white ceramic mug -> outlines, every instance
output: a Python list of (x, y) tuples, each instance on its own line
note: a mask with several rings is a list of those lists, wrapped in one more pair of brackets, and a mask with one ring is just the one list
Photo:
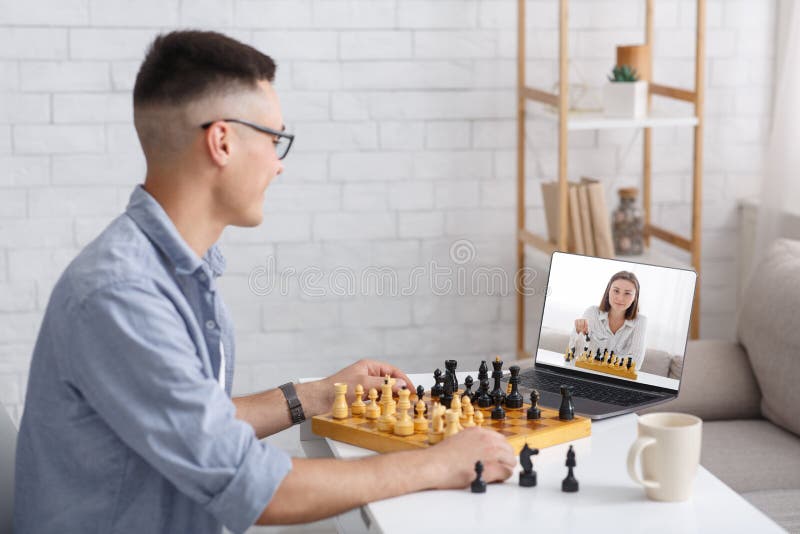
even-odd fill
[[(630, 448), (627, 461), (629, 475), (636, 482), (644, 487), (648, 498), (661, 501), (684, 501), (690, 498), (694, 479), (700, 459), (702, 432), (702, 420), (694, 415), (664, 412), (643, 415), (638, 418), (638, 438)], [(640, 462), (642, 470), (642, 477), (637, 472), (637, 466)]]

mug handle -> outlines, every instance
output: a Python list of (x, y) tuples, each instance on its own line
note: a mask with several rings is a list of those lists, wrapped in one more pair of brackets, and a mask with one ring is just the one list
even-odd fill
[(656, 443), (656, 439), (652, 437), (640, 437), (634, 442), (629, 451), (627, 461), (627, 467), (629, 475), (633, 481), (647, 488), (657, 488), (661, 485), (658, 482), (649, 480), (642, 479), (637, 472), (636, 465), (643, 450), (645, 448)]

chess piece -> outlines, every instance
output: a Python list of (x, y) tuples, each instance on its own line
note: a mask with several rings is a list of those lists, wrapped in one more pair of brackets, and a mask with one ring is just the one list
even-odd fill
[(537, 477), (536, 473), (533, 469), (533, 464), (530, 456), (539, 454), (539, 448), (530, 448), (527, 443), (526, 443), (521, 451), (519, 456), (521, 465), (523, 470), (519, 475), (519, 485), (525, 487), (534, 487), (537, 483)]
[(470, 398), (470, 402), (474, 400), (474, 393), (472, 392), (472, 388), (474, 381), (471, 375), (468, 375), (465, 379), (465, 390), (463, 394), (462, 393), (462, 398), (466, 396)]
[(338, 419), (344, 419), (348, 417), (348, 408), (346, 400), (347, 384), (345, 383), (334, 383), (335, 396), (332, 411), (333, 418)]
[(441, 370), (437, 368), (433, 374), (435, 383), (431, 390), (431, 397), (438, 399), (443, 393), (443, 388), (441, 384), (442, 380), (442, 374)]
[(560, 390), (562, 398), (559, 410), (559, 419), (565, 421), (574, 420), (574, 406), (572, 400), (571, 387), (565, 385), (561, 385)]
[(608, 350), (606, 347), (603, 352), (603, 354), (601, 362), (603, 363), (607, 363), (608, 355)]
[(480, 461), (476, 461), (475, 466), (476, 478), (472, 481), (471, 486), (471, 493), (485, 493), (487, 485), (485, 481), (482, 480), (483, 465)]
[(416, 405), (415, 410), (417, 416), (414, 420), (413, 428), (415, 433), (425, 433), (428, 429), (428, 422), (424, 415), (426, 410), (426, 406), (423, 400), (419, 400)]
[(452, 388), (452, 383), (446, 380), (443, 387), (443, 393), (439, 399), (442, 405), (448, 407), (452, 404), (454, 390)]
[(600, 348), (597, 348), (596, 354), (594, 358), (595, 361), (601, 361), (601, 357)]
[(571, 444), (567, 453), (567, 459), (565, 464), (568, 468), (568, 473), (566, 478), (562, 482), (562, 492), (579, 492), (579, 484), (577, 480), (574, 476), (573, 469), (576, 466), (575, 453)]
[(428, 436), (428, 440), (430, 444), (435, 444), (441, 441), (444, 436), (444, 426), (442, 418), (444, 414), (444, 408), (438, 402), (434, 402), (431, 409), (432, 421)]
[(416, 401), (424, 400), (424, 388), (422, 385), (418, 385), (416, 389), (416, 393), (417, 397)]
[(494, 380), (494, 386), (492, 390), (489, 395), (493, 399), (498, 393), (501, 397), (501, 403), (504, 399), (505, 395), (501, 387), (501, 379), (503, 378), (503, 374), (502, 370), (503, 362), (498, 355), (492, 363), (493, 368), (492, 377)]
[(540, 396), (538, 390), (533, 389), (530, 394), (531, 407), (527, 411), (527, 420), (537, 420), (541, 418), (541, 411), (538, 407), (538, 403)]
[(502, 392), (495, 394), (494, 398), (495, 406), (491, 413), (491, 420), (501, 420), (505, 419), (505, 411), (502, 406), (503, 398)]
[(518, 386), (520, 380), (519, 375), (520, 371), (520, 367), (516, 365), (512, 365), (509, 369), (511, 374), (509, 384), (510, 390), (505, 399), (505, 406), (509, 409), (521, 409), (523, 405), (523, 398), (519, 391)]
[(394, 414), (396, 410), (396, 404), (392, 397), (392, 384), (388, 375), (383, 382), (381, 398), (382, 414), (378, 419), (378, 423), (377, 427), (379, 431), (388, 432), (392, 432), (396, 421)]
[(392, 390), (395, 380), (388, 375), (387, 374), (382, 385), (381, 402), (380, 400), (382, 414), (394, 415), (396, 410), (396, 403), (393, 398)]
[(482, 427), (484, 421), (484, 417), (482, 411), (480, 410), (475, 410), (474, 420), (475, 424), (475, 426), (480, 427)]
[(444, 438), (450, 437), (456, 434), (461, 430), (459, 420), (459, 413), (452, 410), (453, 409), (449, 409), (445, 411), (446, 426), (444, 432)]
[(479, 390), (477, 394), (477, 401), (478, 407), (483, 408), (487, 408), (492, 406), (492, 400), (489, 394), (489, 379), (484, 377), (480, 382)]
[(463, 428), (467, 428), (476, 426), (474, 419), (475, 410), (471, 402), (470, 397), (465, 395), (462, 401), (462, 412), (464, 415), (464, 420), (462, 424)]
[(463, 430), (462, 421), (466, 420), (462, 410), (462, 404), (461, 399), (459, 395), (454, 395), (454, 396), (451, 402), (450, 409), (457, 413), (458, 417), (458, 422), (459, 430)]
[(397, 407), (398, 412), (397, 419), (395, 423), (393, 431), (395, 435), (402, 436), (408, 436), (414, 434), (414, 428), (413, 421), (408, 412), (411, 407), (409, 398), (410, 396), (410, 391), (404, 386), (398, 393), (399, 395), (399, 401)]
[(452, 359), (450, 360), (445, 360), (445, 384), (450, 381), (452, 389), (454, 393), (458, 391), (458, 381), (456, 373), (457, 364), (457, 360)]
[(370, 403), (366, 406), (365, 413), (365, 418), (371, 420), (377, 419), (381, 415), (381, 411), (380, 407), (377, 402), (378, 394), (376, 388), (370, 388), (368, 396)]
[(352, 416), (360, 416), (364, 415), (366, 406), (363, 401), (364, 389), (362, 384), (358, 384), (355, 389), (355, 401), (351, 405), (351, 412)]
[(480, 366), (479, 365), (478, 375), (477, 379), (479, 384), (481, 383), (481, 380), (486, 379), (488, 380), (489, 376), (488, 372), (488, 368), (487, 364), (485, 360), (482, 360)]
[(632, 364), (632, 357), (628, 357), (627, 360), (627, 369), (630, 370), (631, 370)]

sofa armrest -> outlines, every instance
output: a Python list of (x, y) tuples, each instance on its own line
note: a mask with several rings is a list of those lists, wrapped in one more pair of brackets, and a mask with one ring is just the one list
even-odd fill
[(747, 354), (742, 346), (735, 342), (719, 340), (696, 340), (688, 343), (684, 364), (679, 397), (675, 400), (646, 409), (639, 413), (645, 413), (657, 411), (675, 411), (693, 414), (706, 420), (761, 418), (760, 407), (761, 393), (753, 373)]

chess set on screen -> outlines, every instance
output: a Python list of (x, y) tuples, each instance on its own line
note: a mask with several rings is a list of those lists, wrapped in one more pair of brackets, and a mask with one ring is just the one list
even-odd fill
[[(562, 387), (562, 401), (559, 411), (538, 407), (538, 393), (534, 390), (531, 394), (530, 403), (525, 402), (518, 389), (520, 367), (511, 365), (509, 382), (505, 392), (501, 386), (503, 360), (498, 357), (492, 362), (494, 386), (490, 391), (488, 366), (485, 360), (479, 367), (477, 390), (473, 391), (474, 381), (470, 375), (465, 379), (464, 388), (460, 388), (456, 376), (457, 360), (445, 361), (445, 375), (438, 368), (434, 373), (435, 384), (428, 392), (420, 385), (414, 393), (404, 388), (398, 391), (396, 398), (392, 393), (393, 379), (385, 377), (380, 398), (374, 388), (369, 391), (367, 403), (363, 401), (364, 390), (360, 384), (355, 387), (355, 401), (348, 407), (346, 399), (348, 384), (336, 384), (333, 411), (312, 418), (312, 431), (319, 435), (379, 452), (391, 452), (431, 446), (469, 427), (479, 426), (492, 429), (504, 435), (518, 455), (524, 447), (542, 448), (589, 436), (591, 432), (591, 419), (575, 415), (570, 388)], [(416, 417), (409, 412), (413, 408)]]

